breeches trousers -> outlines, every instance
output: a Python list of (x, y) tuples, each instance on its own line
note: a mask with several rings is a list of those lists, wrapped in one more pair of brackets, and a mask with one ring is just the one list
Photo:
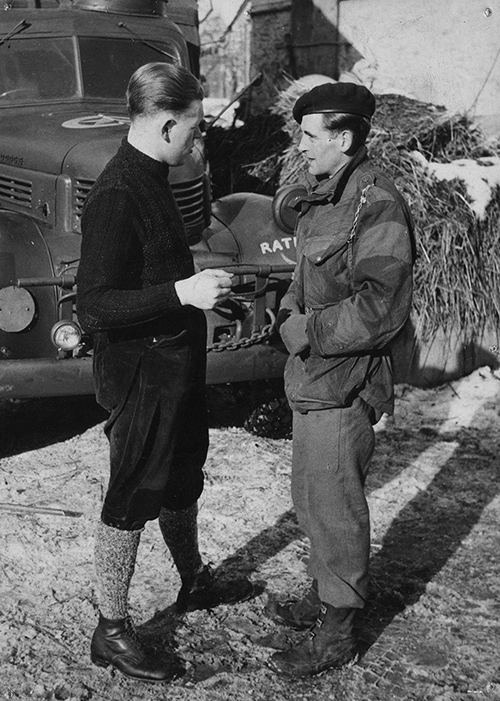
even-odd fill
[(110, 410), (110, 416), (104, 428), (110, 443), (110, 476), (101, 516), (106, 525), (125, 530), (136, 530), (142, 528), (146, 521), (157, 518), (162, 507), (172, 510), (182, 510), (194, 504), (202, 492), (204, 480), (203, 469), (208, 447), (208, 429), (205, 390), (205, 328), (201, 326), (198, 339), (183, 335), (179, 338), (159, 337), (151, 347), (144, 343), (139, 351), (131, 344), (129, 349), (107, 349), (104, 356), (98, 355), (99, 402)]

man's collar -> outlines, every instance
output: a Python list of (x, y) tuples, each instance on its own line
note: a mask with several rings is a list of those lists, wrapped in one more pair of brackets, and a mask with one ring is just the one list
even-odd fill
[(330, 193), (335, 191), (337, 185), (346, 169), (347, 169), (352, 161), (352, 159), (343, 164), (331, 177), (321, 179), (316, 181), (316, 183), (313, 187), (313, 194), (319, 194)]
[(121, 146), (121, 150), (125, 157), (138, 166), (152, 174), (157, 176), (168, 177), (169, 171), (169, 165), (165, 162), (157, 160), (139, 149), (128, 140), (127, 136), (122, 138)]
[(338, 170), (338, 171), (327, 179), (322, 180), (313, 185), (311, 192), (303, 200), (312, 201), (320, 199), (325, 199), (338, 201), (352, 172), (367, 158), (367, 149), (363, 145), (354, 155), (352, 159)]

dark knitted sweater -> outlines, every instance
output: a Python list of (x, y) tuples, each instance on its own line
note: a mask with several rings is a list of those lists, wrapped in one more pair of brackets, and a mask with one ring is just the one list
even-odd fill
[(110, 331), (110, 335), (126, 336), (126, 329), (132, 327), (134, 337), (168, 333), (187, 309), (182, 307), (174, 287), (174, 282), (191, 276), (194, 272), (193, 260), (187, 242), (182, 219), (168, 181), (168, 165), (155, 160), (137, 150), (124, 139), (117, 153), (106, 166), (88, 196), (83, 210), (81, 258), (77, 278), (77, 307), (78, 317), (83, 329), (90, 333)]

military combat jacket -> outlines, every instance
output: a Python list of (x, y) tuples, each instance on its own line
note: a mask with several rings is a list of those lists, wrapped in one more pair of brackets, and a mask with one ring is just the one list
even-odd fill
[(278, 318), (280, 334), (290, 353), (285, 370), (285, 387), (291, 407), (299, 412), (349, 406), (356, 396), (360, 396), (375, 409), (376, 414), (393, 411), (393, 387), (390, 343), (402, 329), (410, 314), (412, 294), (412, 268), (415, 252), (412, 221), (407, 205), (391, 181), (370, 162), (363, 147), (348, 165), (329, 179), (320, 182), (301, 200), (296, 232), (298, 257), (293, 281), (281, 304)]

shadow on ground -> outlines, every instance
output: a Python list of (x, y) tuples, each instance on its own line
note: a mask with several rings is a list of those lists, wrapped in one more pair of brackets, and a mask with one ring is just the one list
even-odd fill
[(405, 505), (391, 525), (383, 540), (381, 550), (375, 554), (370, 563), (372, 588), (371, 597), (360, 622), (363, 652), (367, 650), (380, 636), (395, 616), (416, 603), (425, 592), (427, 584), (433, 579), (453, 556), (479, 520), (485, 508), (496, 496), (500, 490), (500, 465), (496, 456), (483, 447), (483, 439), (487, 437), (487, 429), (481, 430), (473, 427), (464, 429), (455, 438), (459, 443), (458, 448), (425, 490), (421, 492)]
[(94, 396), (76, 396), (72, 397), (40, 398), (25, 400), (0, 400), (0, 418), (2, 429), (0, 440), (0, 459), (30, 450), (35, 450), (54, 443), (66, 440), (85, 431), (105, 419), (106, 413), (96, 402)]
[[(94, 395), (84, 396), (0, 400), (0, 459), (31, 450), (35, 450), (73, 437), (106, 420), (107, 412), (97, 404)], [(276, 388), (273, 383), (258, 382), (230, 385), (213, 385), (207, 387), (208, 415), (210, 428), (243, 427), (250, 413), (259, 405), (280, 393), (280, 387)]]
[[(424, 427), (419, 430), (419, 442), (415, 442), (415, 431), (396, 428), (379, 434), (378, 442), (393, 443), (394, 447), (404, 458), (404, 462), (395, 461), (391, 467), (380, 465), (375, 479), (370, 481), (368, 493), (393, 479), (437, 441), (450, 440), (458, 442), (458, 447), (427, 488), (406, 504), (392, 523), (383, 540), (381, 549), (370, 559), (371, 589), (369, 602), (359, 619), (361, 653), (367, 652), (397, 615), (417, 602), (430, 582), (453, 556), (479, 520), (484, 509), (500, 490), (500, 465), (495, 455), (482, 446), (488, 435), (488, 429), (473, 425), (451, 436), (440, 435), (438, 425), (434, 428)], [(220, 566), (249, 575), (257, 571), (260, 566), (303, 535), (292, 509), (281, 515), (275, 524), (262, 531), (226, 559)]]
[[(371, 589), (370, 600), (359, 621), (362, 651), (366, 652), (377, 640), (398, 614), (416, 603), (425, 591), (427, 585), (453, 556), (479, 520), (484, 509), (500, 490), (499, 465), (496, 456), (483, 447), (489, 431), (478, 422), (449, 437), (459, 444), (451, 457), (424, 491), (419, 493), (403, 507), (387, 531), (380, 550), (371, 559)], [(105, 419), (105, 413), (96, 403), (94, 397), (76, 397), (1, 403), (3, 429), (0, 441), (0, 458), (36, 448), (79, 434)], [(293, 511), (285, 511), (272, 526), (267, 527), (230, 555), (217, 568), (219, 574), (241, 573), (247, 576), (256, 573), (260, 566), (302, 535)], [(369, 490), (377, 488), (392, 479), (429, 447), (448, 438), (436, 427), (426, 427), (419, 432), (421, 440), (415, 441), (416, 430), (394, 428), (379, 433), (378, 442), (404, 456), (404, 460), (393, 461), (391, 467), (380, 463), (376, 479), (369, 481)], [(244, 420), (245, 412), (255, 399), (236, 394), (227, 387), (216, 389), (209, 398), (210, 426), (233, 426)], [(168, 630), (166, 646), (173, 640), (178, 618), (172, 608), (159, 613), (141, 629), (143, 634), (152, 641), (158, 636), (157, 629)], [(448, 415), (443, 407), (443, 417)]]

